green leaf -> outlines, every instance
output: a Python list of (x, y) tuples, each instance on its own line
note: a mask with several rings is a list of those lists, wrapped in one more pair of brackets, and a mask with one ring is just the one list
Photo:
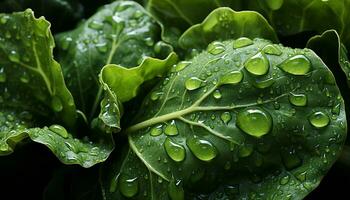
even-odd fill
[[(242, 38), (211, 43), (208, 48), (216, 47), (221, 51), (204, 51), (188, 61), (185, 66), (174, 66), (172, 71), (145, 99), (131, 126), (126, 131), (130, 149), (123, 162), (111, 167), (109, 172), (105, 172), (104, 190), (107, 199), (125, 199), (130, 196), (134, 199), (184, 199), (183, 195), (189, 199), (242, 199), (246, 198), (265, 199), (302, 199), (316, 187), (340, 154), (346, 135), (346, 120), (343, 100), (331, 72), (317, 55), (309, 49), (292, 49), (261, 39), (255, 39), (249, 45), (241, 46), (236, 44), (241, 42)], [(153, 92), (163, 94), (157, 99), (152, 99)]]
[[(86, 168), (92, 167), (94, 165), (101, 162), (105, 161), (113, 150), (114, 146), (113, 140), (111, 135), (105, 135), (100, 134), (99, 136), (95, 135), (96, 139), (93, 143), (90, 138), (80, 139), (75, 138), (70, 134), (62, 127), (58, 125), (53, 125), (48, 128), (47, 127), (41, 128), (34, 128), (29, 130), (29, 135), (32, 140), (38, 143), (44, 144), (46, 146), (55, 154), (62, 163), (67, 164), (78, 164)], [(67, 132), (63, 135), (61, 133), (63, 132)]]
[(139, 65), (143, 61), (145, 57), (158, 57), (162, 58), (167, 57), (171, 49), (170, 47), (159, 40), (160, 36), (160, 27), (154, 20), (139, 4), (129, 1), (118, 1), (104, 6), (94, 15), (84, 22), (75, 30), (57, 35), (59, 51), (59, 58), (67, 83), (68, 87), (72, 92), (77, 102), (77, 107), (87, 114), (90, 114), (90, 120), (94, 115), (101, 98), (102, 90), (99, 83), (98, 75), (104, 65), (113, 63), (124, 67), (129, 68)]
[(65, 85), (60, 66), (53, 58), (52, 51), (54, 44), (53, 38), (49, 29), (50, 24), (43, 18), (35, 19), (32, 10), (26, 10), (25, 12), (21, 12), (10, 15), (4, 14), (0, 14), (0, 61), (1, 119), (1, 151), (3, 155), (12, 152), (14, 145), (25, 137), (24, 132), (26, 128), (30, 128), (39, 123), (41, 118), (60, 118), (67, 126), (74, 126), (76, 117), (74, 101)]
[(171, 53), (166, 59), (162, 60), (157, 59), (153, 58), (146, 58), (139, 66), (128, 69), (118, 65), (111, 64), (107, 65), (101, 70), (100, 77), (100, 81), (103, 86), (105, 93), (105, 97), (101, 103), (101, 111), (99, 117), (103, 122), (107, 126), (117, 131), (121, 130), (120, 129), (120, 119), (121, 115), (120, 108), (120, 104), (124, 102), (128, 101), (133, 98), (138, 94), (140, 86), (146, 81), (152, 80), (157, 77), (160, 77), (167, 73), (172, 66), (177, 63), (177, 57), (175, 53)]
[(262, 38), (269, 39), (278, 43), (278, 39), (272, 27), (268, 23), (263, 16), (256, 12), (252, 11), (246, 11), (236, 12), (229, 8), (218, 8), (209, 14), (204, 21), (200, 24), (195, 25), (186, 30), (186, 32), (180, 37), (179, 42), (180, 47), (184, 49), (202, 49), (208, 46), (209, 43), (215, 40), (225, 40), (235, 38), (244, 37), (255, 38), (257, 37)]
[(44, 0), (46, 1), (40, 0), (41, 1), (35, 0), (2, 0), (0, 3), (0, 13), (9, 13), (17, 11), (23, 11), (28, 8), (33, 9), (37, 16), (45, 16), (47, 20), (54, 24), (53, 28), (53, 32), (55, 32), (69, 29), (74, 27), (74, 26), (79, 20), (83, 18), (83, 9), (81, 4), (76, 0)]

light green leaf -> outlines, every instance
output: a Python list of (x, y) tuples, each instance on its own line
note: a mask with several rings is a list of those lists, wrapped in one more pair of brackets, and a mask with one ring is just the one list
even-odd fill
[(67, 125), (72, 127), (75, 123), (76, 117), (74, 101), (71, 94), (66, 87), (64, 81), (60, 66), (53, 58), (52, 51), (54, 47), (54, 41), (49, 29), (50, 25), (44, 18), (36, 19), (30, 9), (26, 11), (12, 14), (0, 14), (0, 86), (1, 94), (0, 98), (1, 120), (1, 153), (6, 154), (12, 152), (15, 144), (25, 137), (25, 129), (33, 127), (39, 123), (41, 118), (61, 119)]
[(255, 38), (257, 37), (262, 38), (269, 39), (278, 43), (278, 39), (272, 27), (268, 23), (264, 17), (258, 13), (253, 11), (247, 11), (235, 12), (234, 10), (224, 7), (226, 8), (219, 8), (215, 10), (207, 16), (205, 20), (200, 24), (195, 25), (191, 27), (180, 37), (179, 42), (180, 47), (184, 49), (202, 49), (208, 46), (208, 44), (215, 40), (225, 40), (229, 39), (242, 37)]
[[(216, 41), (210, 44), (217, 46), (220, 51), (204, 51), (188, 61), (185, 66), (174, 66), (172, 71), (145, 99), (130, 127), (126, 131), (130, 149), (123, 162), (115, 161), (115, 166), (104, 172), (104, 193), (107, 199), (125, 199), (130, 196), (134, 199), (183, 199), (182, 193), (188, 199), (202, 198), (207, 199), (302, 199), (315, 188), (340, 154), (346, 135), (346, 120), (343, 100), (331, 72), (319, 57), (310, 49), (292, 49), (261, 39), (254, 39), (250, 45), (233, 48), (242, 38), (236, 40)], [(159, 99), (152, 98), (153, 93), (163, 94)]]

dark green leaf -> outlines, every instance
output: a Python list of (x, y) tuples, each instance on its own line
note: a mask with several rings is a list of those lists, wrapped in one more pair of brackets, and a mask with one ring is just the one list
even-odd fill
[[(104, 185), (107, 199), (123, 199), (128, 196), (137, 199), (183, 199), (183, 195), (189, 199), (301, 199), (316, 187), (339, 155), (346, 136), (346, 121), (343, 101), (331, 72), (317, 55), (313, 51), (306, 49), (291, 49), (260, 39), (254, 39), (252, 43), (243, 46), (239, 45), (243, 38), (211, 43), (206, 51), (202, 52), (184, 65), (183, 62), (173, 68), (172, 73), (148, 95), (134, 120), (134, 124), (125, 131), (128, 135), (130, 150), (123, 162), (110, 170)], [(161, 94), (158, 99), (151, 98), (154, 93)]]

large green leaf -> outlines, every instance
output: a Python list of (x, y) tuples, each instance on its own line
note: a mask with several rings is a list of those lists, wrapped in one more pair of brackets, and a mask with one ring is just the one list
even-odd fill
[(66, 30), (74, 27), (76, 22), (83, 17), (83, 10), (81, 4), (76, 0), (0, 0), (0, 13), (8, 13), (18, 11), (23, 11), (28, 8), (33, 9), (35, 13), (39, 16), (45, 16), (50, 22), (54, 24), (54, 32), (59, 31)]
[[(53, 58), (52, 52), (54, 47), (54, 41), (50, 31), (50, 24), (43, 18), (35, 18), (33, 12), (29, 9), (23, 12), (20, 12), (9, 15), (5, 14), (0, 14), (0, 88), (1, 92), (0, 101), (0, 154), (5, 155), (12, 152), (16, 144), (28, 136), (34, 141), (45, 145), (52, 150), (55, 155), (64, 163), (69, 164), (79, 164), (85, 167), (89, 167), (105, 160), (113, 149), (113, 140), (107, 135), (101, 137), (96, 134), (84, 134), (85, 138), (81, 140), (75, 137), (78, 134), (71, 134), (63, 127), (54, 123), (59, 123), (71, 128), (75, 126), (76, 116), (76, 111), (73, 98), (69, 91), (66, 87), (60, 65)], [(42, 126), (51, 125), (49, 128)]]
[(253, 11), (246, 11), (236, 12), (229, 8), (218, 8), (209, 14), (204, 21), (200, 24), (195, 25), (186, 30), (186, 32), (180, 37), (179, 42), (180, 47), (184, 49), (201, 49), (205, 48), (208, 44), (217, 39), (225, 40), (234, 38), (245, 37), (253, 38), (258, 37), (268, 39), (273, 41), (278, 42), (278, 39), (272, 27), (268, 23), (265, 18), (258, 13)]
[[(346, 121), (343, 100), (331, 72), (317, 55), (313, 51), (306, 49), (293, 49), (274, 44), (266, 40), (256, 39), (248, 43), (246, 38), (240, 39), (211, 43), (206, 50), (188, 61), (179, 63), (164, 81), (160, 83), (145, 99), (133, 124), (125, 131), (128, 135), (130, 150), (125, 156), (124, 161), (111, 168), (105, 175), (104, 192), (107, 199), (123, 199), (128, 196), (137, 199), (184, 199), (184, 195), (189, 199), (301, 199), (316, 187), (339, 155), (346, 136)], [(152, 98), (154, 93), (159, 94), (158, 98)]]
[(77, 106), (87, 114), (90, 114), (90, 118), (93, 117), (100, 102), (102, 93), (102, 88), (99, 83), (98, 75), (103, 66), (107, 64), (117, 64), (126, 68), (130, 68), (138, 65), (143, 61), (145, 57), (167, 57), (172, 48), (159, 41), (160, 27), (154, 20), (139, 4), (129, 1), (118, 1), (111, 4), (106, 5), (100, 9), (97, 13), (83, 23), (76, 29), (72, 31), (60, 34), (57, 37), (59, 52), (59, 58), (67, 83), (68, 87), (72, 92), (77, 102)]

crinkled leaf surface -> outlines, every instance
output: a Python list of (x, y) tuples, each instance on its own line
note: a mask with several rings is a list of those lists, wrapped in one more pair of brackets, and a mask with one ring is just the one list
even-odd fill
[(129, 1), (119, 1), (106, 5), (100, 9), (97, 13), (83, 23), (76, 29), (72, 31), (60, 34), (57, 37), (59, 52), (59, 58), (68, 87), (72, 92), (77, 102), (78, 107), (91, 117), (95, 114), (97, 106), (101, 99), (102, 87), (99, 89), (99, 85), (98, 74), (104, 65), (113, 63), (128, 68), (134, 67), (140, 64), (145, 57), (166, 57), (171, 48), (162, 42), (158, 42), (160, 33), (160, 27), (154, 20), (139, 4)]
[(264, 17), (258, 13), (253, 11), (247, 11), (235, 12), (234, 10), (224, 7), (226, 8), (219, 8), (215, 10), (207, 16), (205, 20), (200, 24), (195, 25), (186, 30), (186, 32), (180, 37), (179, 42), (180, 47), (184, 49), (203, 49), (211, 42), (218, 39), (224, 40), (246, 36), (245, 37), (253, 38), (258, 37), (268, 39), (277, 42), (278, 39), (272, 27), (268, 23)]
[(54, 26), (54, 32), (59, 31), (66, 30), (73, 27), (76, 22), (83, 17), (83, 9), (81, 4), (76, 0), (2, 0), (0, 3), (0, 12), (3, 13), (3, 12), (8, 13), (18, 11), (22, 11), (28, 8), (33, 9), (37, 16), (45, 16)]
[(54, 41), (50, 31), (50, 24), (43, 18), (36, 19), (30, 9), (25, 11), (16, 13), (10, 15), (4, 14), (0, 14), (0, 90), (1, 88), (0, 105), (0, 151), (2, 155), (11, 153), (16, 143), (29, 136), (34, 141), (45, 145), (50, 148), (61, 161), (67, 164), (78, 164), (87, 167), (106, 159), (113, 148), (113, 142), (110, 138), (104, 139), (101, 137), (97, 143), (92, 143), (87, 137), (85, 142), (73, 138), (72, 134), (69, 134), (64, 127), (58, 125), (50, 126), (50, 131), (47, 127), (41, 128), (37, 128), (54, 122), (64, 124), (68, 127), (74, 126), (76, 119), (76, 111), (73, 98), (69, 91), (65, 85), (60, 65), (53, 58), (52, 52), (54, 45)]
[[(185, 63), (183, 62), (173, 68), (172, 73), (147, 96), (133, 123), (127, 130), (130, 149), (123, 162), (118, 164), (107, 173), (104, 189), (106, 199), (123, 199), (128, 196), (137, 199), (181, 199), (185, 197), (191, 199), (245, 199), (249, 198), (262, 199), (301, 199), (314, 189), (339, 155), (346, 136), (346, 121), (343, 101), (331, 72), (322, 61), (313, 51), (306, 49), (293, 49), (274, 44), (265, 40), (257, 39), (243, 46), (240, 39), (209, 44), (208, 49)], [(152, 98), (154, 93), (161, 94), (158, 98)]]

